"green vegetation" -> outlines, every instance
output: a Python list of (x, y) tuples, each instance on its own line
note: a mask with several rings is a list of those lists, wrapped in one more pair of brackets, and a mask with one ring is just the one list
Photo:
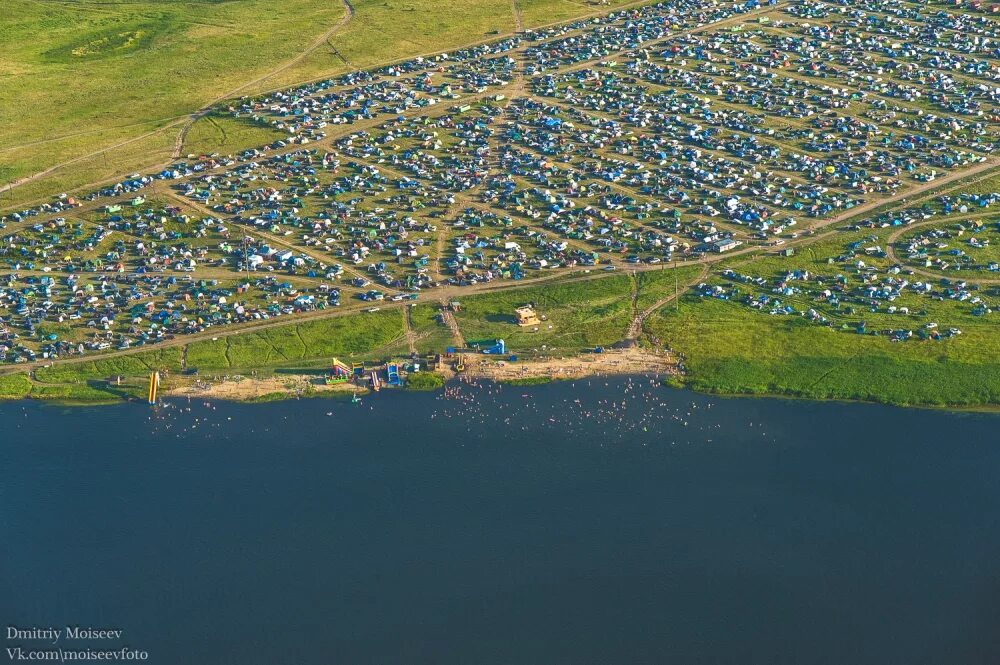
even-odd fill
[(635, 278), (637, 286), (636, 308), (641, 312), (645, 311), (667, 298), (672, 298), (677, 294), (683, 294), (687, 287), (704, 269), (700, 266), (681, 266), (675, 267), (671, 266), (661, 270), (638, 273)]
[(153, 351), (76, 363), (59, 363), (37, 369), (34, 376), (38, 382), (45, 384), (80, 384), (97, 379), (102, 380), (117, 376), (131, 377), (148, 375), (153, 370), (170, 372), (180, 370), (181, 351), (177, 346)]
[(119, 390), (103, 382), (94, 380), (80, 383), (43, 385), (35, 384), (28, 397), (35, 399), (41, 399), (80, 404), (101, 404), (114, 402), (131, 395), (128, 391)]
[(277, 327), (265, 330), (192, 343), (187, 346), (187, 366), (202, 371), (252, 370), (297, 363), (311, 360), (326, 361), (335, 356), (346, 358), (364, 359), (372, 357), (388, 344), (403, 334), (402, 321), (398, 311), (385, 311), (372, 314), (339, 317)]
[(973, 182), (961, 188), (961, 191), (966, 193), (984, 195), (1000, 191), (1000, 175), (993, 175), (977, 182)]
[(32, 385), (29, 379), (23, 374), (9, 374), (7, 375), (0, 375), (0, 399), (18, 399), (26, 397), (32, 391)]
[(250, 403), (265, 403), (285, 400), (289, 399), (290, 395), (284, 392), (272, 392), (248, 398), (243, 401)]
[(269, 144), (286, 136), (282, 132), (242, 119), (223, 116), (206, 115), (198, 119), (192, 124), (184, 138), (181, 155), (200, 155), (217, 153), (222, 154), (233, 154), (252, 148)]
[(521, 13), (523, 25), (528, 28), (541, 26), (572, 19), (582, 14), (606, 11), (620, 5), (626, 4), (626, 0), (611, 0), (606, 4), (596, 2), (580, 3), (573, 0), (516, 0)]
[[(503, 338), (512, 352), (538, 351), (574, 353), (589, 347), (611, 344), (624, 338), (632, 318), (631, 299), (632, 281), (628, 275), (614, 276), (553, 284), (522, 289), (499, 291), (461, 299), (461, 311), (455, 314), (466, 340)], [(547, 317), (536, 333), (532, 328), (520, 328), (515, 324), (514, 309), (529, 302), (534, 303), (538, 315)]]
[[(53, 400), (77, 403), (103, 403), (117, 401), (123, 398), (145, 396), (147, 374), (154, 370), (162, 371), (165, 376), (180, 370), (181, 352), (179, 348), (166, 348), (136, 354), (74, 363), (59, 363), (37, 369), (34, 374), (34, 382), (24, 374), (16, 373), (0, 375), (0, 399), (24, 398)], [(111, 379), (123, 377), (122, 385)]]
[(422, 303), (409, 308), (410, 324), (415, 337), (415, 347), (417, 352), (423, 354), (433, 352), (439, 352), (454, 344), (450, 331), (441, 319), (438, 306)]
[[(803, 292), (781, 296), (781, 303), (802, 311), (813, 307), (830, 321), (824, 326), (797, 315), (775, 315), (755, 310), (736, 300), (703, 299), (691, 293), (682, 298), (679, 312), (671, 307), (664, 308), (646, 322), (646, 329), (682, 354), (688, 371), (685, 384), (699, 391), (737, 394), (779, 394), (820, 399), (857, 399), (907, 405), (988, 405), (1000, 400), (1000, 335), (990, 315), (976, 315), (974, 306), (956, 300), (931, 298), (906, 291), (890, 302), (877, 307), (835, 306), (815, 298), (808, 290), (823, 288), (793, 281)], [(766, 255), (751, 259), (741, 256), (725, 263), (737, 273), (766, 278), (765, 286), (728, 282), (718, 277), (723, 266), (716, 266), (707, 282), (749, 294), (774, 294), (772, 287), (781, 276), (792, 270), (806, 271), (832, 286), (839, 280), (848, 293), (874, 281), (856, 268), (859, 259), (869, 270), (884, 271), (893, 264), (886, 256), (865, 249), (883, 247), (892, 228), (841, 233), (808, 246), (793, 257)], [(923, 330), (932, 322), (943, 328), (957, 326), (963, 334), (939, 341), (912, 339), (896, 343), (876, 331), (901, 328)], [(856, 332), (862, 321), (866, 324), (866, 335)]]
[(406, 381), (406, 388), (411, 390), (428, 391), (439, 389), (444, 386), (444, 380), (439, 374), (432, 372), (420, 372), (408, 374)]
[[(66, 160), (167, 127), (226, 92), (304, 51), (315, 39), (344, 15), (343, 5), (321, 0), (289, 0), (278, 5), (260, 0), (217, 2), (211, 0), (108, 3), (85, 0), (73, 3), (40, 3), (29, 0), (12, 0), (5, 4), (5, 19), (0, 29), (0, 74), (5, 82), (0, 91), (0, 146), (8, 177), (21, 177)], [(109, 157), (118, 161), (118, 172), (128, 172), (153, 161), (135, 161), (117, 153)], [(93, 175), (83, 166), (71, 167), (78, 185), (93, 180)], [(169, 131), (168, 143), (172, 143), (180, 126), (175, 124)]]
[(984, 405), (1000, 401), (1000, 342), (994, 334), (970, 334), (943, 342), (890, 343), (886, 338), (852, 334), (815, 326), (799, 318), (770, 317), (721, 302), (689, 298), (679, 315), (668, 308), (649, 325), (682, 356), (689, 372), (685, 383), (696, 390), (729, 394), (772, 394), (821, 399), (855, 399), (906, 405)]
[[(986, 277), (995, 277), (996, 267), (1000, 262), (1000, 228), (987, 217), (986, 219), (954, 219), (921, 226), (902, 234), (895, 242), (893, 247), (898, 259), (915, 268), (941, 273), (940, 277), (964, 278), (970, 273), (976, 278), (975, 271), (989, 271)], [(992, 264), (995, 270), (988, 270)]]
[(542, 376), (535, 376), (533, 377), (515, 378), (513, 379), (505, 380), (502, 382), (512, 386), (523, 386), (542, 385), (550, 383), (556, 380), (552, 377)]

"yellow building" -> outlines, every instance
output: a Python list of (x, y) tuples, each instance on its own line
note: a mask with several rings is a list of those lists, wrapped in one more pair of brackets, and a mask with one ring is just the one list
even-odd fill
[(515, 314), (517, 321), (517, 325), (524, 327), (527, 326), (536, 326), (541, 324), (541, 322), (533, 309), (530, 305), (515, 308)]

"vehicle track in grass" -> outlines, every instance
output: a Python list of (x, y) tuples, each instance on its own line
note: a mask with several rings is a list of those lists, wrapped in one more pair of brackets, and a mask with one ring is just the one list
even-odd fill
[(416, 354), (416, 346), (417, 337), (412, 328), (411, 313), (411, 307), (405, 306), (402, 309), (403, 324), (404, 326), (404, 332), (407, 344), (408, 350), (411, 356)]
[(6, 186), (3, 191), (9, 191), (43, 178), (63, 168), (112, 151), (156, 135), (175, 127), (180, 127), (171, 152), (171, 160), (177, 159), (181, 154), (184, 142), (191, 126), (199, 119), (211, 111), (214, 106), (225, 99), (230, 98), (249, 88), (265, 81), (295, 66), (323, 45), (352, 20), (355, 14), (354, 6), (347, 0), (339, 0), (345, 10), (345, 14), (332, 26), (315, 40), (304, 50), (291, 59), (255, 78), (223, 93), (204, 106), (189, 114), (175, 118), (166, 124), (150, 131), (114, 144), (52, 165), (41, 171), (13, 181)]
[[(940, 218), (936, 219), (932, 218), (927, 220), (901, 227), (888, 235), (885, 241), (886, 258), (892, 262), (901, 265), (919, 275), (937, 280), (946, 279), (961, 280), (972, 284), (985, 285), (993, 285), (1000, 284), (1000, 278), (981, 278), (964, 274), (972, 271), (953, 271), (950, 275), (942, 271), (932, 271), (909, 265), (899, 258), (895, 251), (894, 245), (902, 235), (920, 228), (948, 222), (949, 220)], [(992, 213), (981, 217), (990, 216), (995, 216), (996, 213)], [(954, 220), (956, 223), (961, 220)]]
[[(208, 114), (219, 102), (233, 97), (247, 89), (257, 85), (295, 66), (325, 44), (329, 44), (329, 40), (355, 17), (355, 9), (349, 0), (339, 0), (344, 9), (344, 15), (332, 26), (315, 40), (304, 50), (291, 59), (263, 74), (221, 94), (183, 120), (183, 126), (176, 139), (171, 159), (176, 159), (180, 157), (183, 147), (183, 143), (190, 128), (198, 119)], [(338, 56), (346, 63), (346, 59), (337, 52)]]
[[(693, 279), (684, 283), (683, 285), (678, 284), (678, 287), (676, 291), (658, 300), (654, 304), (642, 311), (637, 311), (626, 336), (626, 340), (637, 340), (643, 330), (643, 326), (646, 320), (650, 316), (664, 306), (677, 299), (691, 287), (705, 279), (709, 273), (711, 264), (705, 264), (697, 276)], [(676, 269), (675, 265), (672, 269)]]

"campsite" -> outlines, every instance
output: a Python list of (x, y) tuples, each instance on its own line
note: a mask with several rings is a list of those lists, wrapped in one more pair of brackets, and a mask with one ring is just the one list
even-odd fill
[[(12, 394), (44, 395), (47, 370), (134, 356), (162, 347), (175, 371), (324, 366), (334, 354), (397, 363), (480, 339), (502, 339), (522, 359), (584, 353), (619, 342), (668, 355), (691, 384), (725, 391), (818, 392), (839, 372), (833, 351), (843, 339), (851, 354), (878, 345), (874, 363), (925, 363), (943, 353), (959, 355), (987, 371), (1000, 263), (995, 168), (1000, 143), (997, 24), (973, 3), (937, 2), (929, 12), (908, 1), (818, 3), (750, 0), (739, 4), (667, 1), (615, 9), (538, 29), (524, 28), (462, 48), (407, 58), (217, 103), (206, 115), (239, 149), (178, 155), (165, 166), (3, 212), (0, 233), (0, 351), (6, 372), (26, 373), (26, 379), (9, 379)], [(703, 356), (712, 336), (732, 336), (727, 316), (750, 317), (780, 339), (797, 338), (810, 326), (838, 336), (836, 344), (819, 343), (810, 351), (831, 367), (790, 386), (775, 368), (745, 385), (717, 373), (719, 364), (682, 361)], [(515, 311), (537, 301), (548, 319), (518, 327)], [(332, 337), (316, 343), (300, 336), (309, 327), (328, 328)], [(868, 384), (849, 394), (880, 400), (887, 391)], [(980, 389), (960, 403), (992, 403), (994, 390)], [(676, 327), (680, 319), (707, 330), (697, 339)], [(924, 390), (914, 403), (950, 401)]]

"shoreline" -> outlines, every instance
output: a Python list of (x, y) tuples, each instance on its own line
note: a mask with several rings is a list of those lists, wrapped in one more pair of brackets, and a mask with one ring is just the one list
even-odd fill
[[(680, 374), (676, 360), (672, 354), (655, 352), (637, 347), (626, 349), (612, 349), (597, 353), (510, 362), (486, 356), (467, 356), (467, 367), (462, 373), (450, 368), (426, 372), (437, 374), (446, 382), (457, 379), (479, 379), (516, 384), (521, 382), (540, 383), (557, 380), (569, 380), (602, 375), (637, 375), (676, 376)], [(345, 395), (355, 393), (363, 395), (373, 392), (367, 386), (351, 383), (327, 384), (315, 374), (284, 374), (279, 376), (225, 378), (219, 381), (196, 380), (179, 386), (169, 387), (162, 393), (164, 397), (182, 397), (250, 402), (307, 397)], [(401, 389), (386, 387), (390, 393)]]
[[(636, 376), (655, 377), (666, 385), (705, 395), (748, 399), (759, 398), (822, 402), (862, 403), (912, 409), (948, 411), (970, 413), (999, 413), (1000, 404), (956, 404), (900, 403), (878, 399), (819, 398), (789, 393), (732, 392), (699, 388), (686, 381), (680, 359), (672, 352), (658, 352), (637, 346), (623, 349), (607, 349), (602, 352), (535, 359), (520, 359), (513, 362), (486, 355), (466, 355), (466, 368), (458, 373), (450, 366), (420, 373), (439, 377), (442, 384), (431, 387), (384, 387), (387, 392), (428, 390), (436, 392), (454, 381), (490, 381), (502, 384), (527, 386), (605, 376)], [(161, 397), (256, 403), (318, 397), (346, 397), (353, 394), (364, 396), (374, 394), (368, 385), (352, 383), (327, 384), (313, 369), (300, 373), (272, 374), (261, 377), (236, 375), (210, 379), (172, 375), (161, 389)], [(77, 399), (60, 395), (8, 397), (1, 401), (28, 400), (68, 406), (97, 406), (142, 400), (134, 394), (124, 394), (104, 400)]]
[(186, 385), (171, 387), (161, 393), (163, 397), (182, 397), (249, 402), (299, 398), (305, 396), (333, 395), (354, 393), (365, 394), (370, 391), (366, 388), (349, 383), (327, 384), (313, 374), (289, 374), (280, 376), (274, 375), (260, 378), (252, 377), (226, 378), (219, 381), (195, 381)]
[(675, 356), (668, 352), (656, 352), (636, 346), (624, 349), (607, 349), (602, 352), (515, 362), (491, 360), (489, 356), (482, 356), (477, 363), (471, 363), (460, 376), (491, 380), (502, 383), (517, 383), (521, 381), (560, 380), (569, 380), (602, 375), (638, 375), (677, 376), (681, 373)]

